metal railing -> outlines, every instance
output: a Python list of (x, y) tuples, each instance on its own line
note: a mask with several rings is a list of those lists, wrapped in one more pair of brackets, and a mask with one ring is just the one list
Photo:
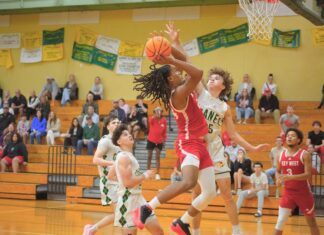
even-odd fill
[(312, 165), (313, 169), (312, 180), (312, 191), (314, 195), (315, 202), (315, 206), (316, 214), (319, 215), (324, 215), (324, 174), (323, 163), (321, 162), (321, 158), (315, 151), (312, 155)]

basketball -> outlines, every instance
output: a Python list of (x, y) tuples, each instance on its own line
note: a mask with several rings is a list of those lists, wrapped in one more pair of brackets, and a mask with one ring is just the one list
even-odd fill
[(148, 59), (152, 60), (157, 56), (161, 56), (159, 55), (165, 56), (169, 56), (171, 53), (171, 47), (170, 43), (165, 37), (159, 36), (154, 36), (148, 40), (145, 46), (145, 52)]

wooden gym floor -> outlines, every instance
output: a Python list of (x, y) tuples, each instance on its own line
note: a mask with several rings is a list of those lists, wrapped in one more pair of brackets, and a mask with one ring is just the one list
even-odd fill
[[(0, 235), (82, 235), (82, 231), (84, 224), (93, 223), (103, 217), (106, 214), (102, 212), (95, 212), (92, 206), (73, 204), (69, 204), (64, 201), (35, 201), (0, 199)], [(241, 227), (245, 235), (269, 235), (273, 233), (273, 229), (276, 221), (276, 217), (269, 216), (265, 216), (260, 219), (256, 219), (251, 215), (240, 215)], [(203, 219), (201, 233), (208, 235), (217, 234), (224, 235), (231, 234), (231, 227), (226, 214), (219, 214), (218, 219), (214, 220)], [(284, 231), (284, 235), (295, 234), (309, 234), (309, 231), (302, 216), (297, 217), (291, 217)], [(160, 216), (161, 212), (157, 211), (159, 220), (165, 231), (165, 234), (172, 234), (169, 229), (169, 224), (174, 217), (166, 217)], [(97, 235), (117, 235), (121, 234), (120, 229), (109, 226), (95, 234)], [(317, 217), (317, 221), (320, 227), (321, 234), (324, 234), (324, 217)], [(148, 234), (145, 230), (138, 233), (140, 235)]]

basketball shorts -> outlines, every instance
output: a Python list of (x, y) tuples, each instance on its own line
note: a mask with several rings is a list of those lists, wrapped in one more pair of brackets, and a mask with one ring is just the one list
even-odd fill
[(305, 192), (302, 193), (290, 192), (284, 189), (283, 194), (280, 200), (279, 205), (281, 208), (288, 208), (292, 210), (296, 208), (298, 206), (301, 211), (305, 216), (309, 216), (314, 217), (315, 215), (315, 207), (314, 198), (311, 192), (309, 191), (305, 193)]
[(147, 139), (147, 144), (146, 149), (149, 150), (155, 150), (153, 149), (157, 148), (161, 151), (163, 147), (163, 143), (161, 143), (157, 144), (152, 142), (148, 140)]
[(112, 183), (105, 177), (107, 176), (101, 176), (100, 179), (99, 188), (100, 186), (101, 200), (101, 204), (104, 206), (109, 205), (112, 203), (116, 203), (118, 199), (118, 194), (117, 196), (118, 188), (118, 183)]
[[(207, 150), (207, 147), (205, 141), (201, 139), (195, 139), (187, 140), (177, 139), (175, 143), (176, 147), (176, 152), (178, 156), (181, 165), (186, 157), (194, 158), (198, 164), (197, 166), (200, 170), (213, 166), (213, 163), (209, 154)], [(191, 165), (195, 165), (197, 164), (193, 164)], [(186, 164), (189, 165), (191, 164)]]

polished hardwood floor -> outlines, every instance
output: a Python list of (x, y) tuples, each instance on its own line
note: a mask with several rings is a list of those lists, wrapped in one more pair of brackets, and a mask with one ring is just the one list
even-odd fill
[[(105, 215), (105, 211), (108, 207), (102, 207), (98, 213), (98, 207), (76, 204), (69, 204), (64, 201), (44, 201), (18, 200), (0, 199), (0, 235), (82, 235), (83, 225), (89, 223), (93, 223), (101, 218)], [(269, 235), (273, 233), (273, 229), (276, 221), (276, 217), (265, 216), (260, 219), (256, 219), (251, 215), (240, 215), (241, 227), (245, 235)], [(201, 234), (211, 235), (215, 234), (224, 235), (231, 234), (231, 227), (226, 214), (219, 214), (218, 219), (214, 220), (203, 219)], [(290, 218), (284, 230), (284, 235), (293, 234), (299, 234), (303, 235), (310, 234), (303, 217), (299, 216)], [(165, 229), (165, 234), (172, 234), (169, 229), (169, 224), (173, 218), (161, 216), (165, 213), (158, 210), (157, 213), (160, 223)], [(121, 235), (120, 229), (109, 226), (96, 233), (96, 235)], [(317, 217), (317, 221), (320, 227), (321, 234), (324, 234), (324, 217)], [(141, 235), (149, 234), (145, 230), (137, 232)]]

